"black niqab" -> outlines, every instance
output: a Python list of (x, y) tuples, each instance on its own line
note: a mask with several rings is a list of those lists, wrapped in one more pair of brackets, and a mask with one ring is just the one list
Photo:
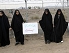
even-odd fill
[[(15, 12), (12, 20), (11, 27), (13, 29), (15, 36), (16, 42), (21, 42), (21, 44), (24, 44), (24, 36), (22, 30), (22, 24), (24, 21), (20, 13), (19, 10), (15, 10)], [(16, 11), (18, 11), (19, 13), (20, 14), (16, 15)]]
[(9, 29), (10, 27), (9, 22), (7, 17), (3, 11), (0, 11), (0, 12), (4, 15), (0, 16), (0, 40), (1, 46), (9, 45), (10, 44), (9, 35)]
[[(47, 33), (47, 32), (50, 33), (50, 31), (53, 29), (52, 25), (53, 27), (52, 22), (52, 16), (49, 10), (50, 9), (45, 9), (44, 14), (43, 12), (42, 20), (39, 21), (41, 27), (43, 31)], [(47, 10), (48, 14), (45, 13)]]
[[(15, 13), (14, 13), (11, 25), (12, 29), (16, 32), (20, 31), (21, 29), (22, 31), (22, 24), (24, 21), (20, 13), (19, 10), (15, 10)], [(16, 15), (16, 11), (18, 11), (19, 13), (19, 15)]]
[[(62, 41), (63, 40), (63, 36), (66, 30), (68, 24), (65, 20), (64, 16), (61, 10), (62, 9), (58, 9), (54, 19), (54, 31), (55, 35), (54, 33), (55, 37), (54, 35), (55, 39), (55, 43), (56, 41), (57, 43)], [(58, 12), (61, 12), (59, 18), (58, 17), (59, 13), (58, 15)]]
[[(52, 20), (52, 16), (49, 10), (50, 9), (45, 9), (44, 14), (43, 12), (42, 20), (39, 21), (41, 27), (44, 33), (46, 38), (44, 39), (50, 39), (52, 33), (53, 27)], [(48, 12), (48, 14), (45, 13)]]

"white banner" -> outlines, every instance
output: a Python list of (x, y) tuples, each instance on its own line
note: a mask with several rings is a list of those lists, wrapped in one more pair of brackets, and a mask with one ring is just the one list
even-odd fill
[(23, 23), (23, 34), (38, 34), (38, 23), (36, 22), (34, 23)]
[(67, 29), (69, 32), (69, 22), (68, 25)]

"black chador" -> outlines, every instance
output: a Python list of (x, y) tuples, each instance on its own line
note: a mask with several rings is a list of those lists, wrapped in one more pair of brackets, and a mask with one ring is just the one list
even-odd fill
[(63, 42), (63, 36), (66, 30), (68, 24), (65, 20), (64, 16), (61, 10), (62, 9), (58, 9), (55, 16), (54, 21), (54, 35), (53, 39), (54, 37), (53, 41), (57, 42), (55, 43)]
[(7, 17), (3, 11), (0, 11), (0, 46), (5, 46), (10, 44), (9, 35), (9, 29), (10, 27), (9, 22)]
[(52, 34), (53, 28), (52, 20), (52, 16), (49, 10), (50, 9), (45, 9), (44, 14), (43, 12), (42, 20), (39, 21), (41, 27), (44, 33), (45, 41), (46, 45), (48, 43), (50, 43), (50, 39)]
[(23, 46), (24, 42), (24, 36), (22, 32), (22, 24), (24, 21), (19, 11), (20, 10), (15, 10), (15, 13), (14, 13), (11, 25), (12, 30), (13, 29), (15, 36), (16, 44), (14, 45), (18, 45), (19, 43), (20, 42)]

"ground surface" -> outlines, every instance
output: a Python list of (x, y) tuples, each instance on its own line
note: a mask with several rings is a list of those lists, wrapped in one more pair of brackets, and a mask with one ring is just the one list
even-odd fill
[(44, 42), (44, 38), (42, 30), (39, 30), (39, 34), (37, 35), (25, 35), (25, 44), (24, 45), (18, 44), (20, 45), (15, 46), (15, 40), (13, 36), (11, 36), (10, 41), (11, 39), (11, 44), (9, 46), (1, 47), (0, 48), (0, 53), (69, 53), (69, 35), (67, 34), (69, 34), (67, 30), (65, 33), (64, 38), (64, 42), (62, 43), (56, 43), (52, 42), (51, 44), (45, 44)]

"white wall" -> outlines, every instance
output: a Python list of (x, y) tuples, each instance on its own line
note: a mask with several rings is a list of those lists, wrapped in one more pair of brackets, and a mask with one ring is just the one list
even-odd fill
[[(25, 7), (25, 1), (24, 0), (12, 0), (12, 1), (11, 0), (5, 0), (5, 1), (2, 1), (0, 2), (0, 9), (16, 9), (21, 7)], [(62, 3), (60, 0), (46, 0), (47, 1), (43, 0), (43, 7), (48, 7), (48, 6), (51, 6), (52, 7), (52, 6), (55, 6), (56, 7), (56, 6), (63, 6)], [(42, 7), (42, 0), (41, 1), (38, 1), (38, 0), (32, 0), (31, 1), (29, 0), (27, 1), (28, 4), (27, 4), (27, 7), (33, 7), (36, 6), (36, 7)], [(14, 2), (13, 2), (14, 1)], [(21, 2), (22, 1), (22, 2)]]

